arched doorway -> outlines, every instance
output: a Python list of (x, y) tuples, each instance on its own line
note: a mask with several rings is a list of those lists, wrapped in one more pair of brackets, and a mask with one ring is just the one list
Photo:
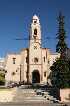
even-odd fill
[(32, 83), (40, 83), (40, 75), (38, 70), (34, 70), (32, 73)]

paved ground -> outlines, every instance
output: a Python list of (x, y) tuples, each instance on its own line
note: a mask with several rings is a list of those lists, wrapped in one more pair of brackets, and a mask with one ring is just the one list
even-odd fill
[(62, 106), (58, 104), (52, 104), (48, 103), (50, 104), (44, 103), (7, 103), (3, 104), (0, 104), (0, 106)]
[[(41, 102), (26, 102), (22, 103), (0, 103), (0, 106), (63, 106), (63, 105), (55, 103), (51, 103)], [(69, 106), (70, 106), (69, 102), (68, 105)]]
[[(0, 106), (64, 106), (62, 104), (54, 103), (50, 101), (51, 100), (55, 98), (52, 98), (48, 93), (48, 92), (45, 93), (46, 97), (45, 99), (44, 96), (40, 95), (42, 96), (36, 94), (35, 90), (31, 89), (24, 89), (16, 88), (12, 90), (14, 91), (13, 92), (14, 96), (12, 102), (8, 102), (4, 99), (8, 98), (9, 99), (11, 95), (7, 94), (10, 92), (6, 92), (6, 95), (5, 94), (5, 93), (4, 91), (4, 95), (2, 93), (2, 97), (3, 96), (5, 95), (6, 96), (4, 98), (0, 97), (0, 100), (3, 99), (3, 102), (0, 102)], [(47, 99), (48, 95), (50, 99), (50, 100), (46, 101), (48, 100)], [(70, 106), (70, 103), (68, 103), (67, 106)]]

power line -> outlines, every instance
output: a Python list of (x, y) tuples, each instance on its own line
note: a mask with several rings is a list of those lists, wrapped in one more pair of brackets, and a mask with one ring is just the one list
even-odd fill
[[(36, 39), (37, 40), (41, 40), (42, 41), (42, 45), (43, 44), (47, 43), (47, 40), (55, 40), (55, 41), (59, 38), (55, 37), (47, 37), (49, 36), (45, 37), (42, 39)], [(33, 40), (35, 39), (30, 38), (18, 38), (14, 39), (19, 41), (20, 40), (28, 41)], [(68, 36), (67, 38), (69, 38)]]

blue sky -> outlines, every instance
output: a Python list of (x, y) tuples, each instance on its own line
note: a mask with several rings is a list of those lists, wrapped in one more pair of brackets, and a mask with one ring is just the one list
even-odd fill
[(18, 41), (14, 39), (19, 38), (28, 38), (29, 34), (29, 30), (32, 17), (35, 14), (39, 16), (42, 29), (42, 37), (44, 44), (43, 42), (43, 47), (45, 47), (50, 48), (53, 52), (55, 51), (56, 43), (57, 43), (56, 39), (52, 39), (48, 40), (47, 38), (45, 41), (45, 37), (49, 37), (50, 36), (52, 38), (56, 37), (57, 29), (58, 31), (57, 17), (59, 13), (59, 11), (63, 11), (62, 12), (65, 17), (65, 27), (67, 38), (67, 43), (69, 48), (70, 46), (70, 41), (69, 43), (70, 35), (70, 0), (0, 0), (0, 57), (2, 57), (6, 55), (8, 53), (18, 52), (23, 48), (28, 47), (28, 41), (22, 40), (20, 40)]

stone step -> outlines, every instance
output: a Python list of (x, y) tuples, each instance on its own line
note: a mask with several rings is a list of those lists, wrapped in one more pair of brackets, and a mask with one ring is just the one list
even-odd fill
[(28, 101), (26, 102), (31, 101), (44, 101), (54, 103), (52, 101), (45, 99), (47, 98), (37, 97), (33, 97), (35, 98), (31, 98), (21, 99), (16, 99), (13, 101), (17, 102), (21, 102)]
[[(43, 99), (51, 100), (55, 100), (57, 99), (50, 96), (43, 96), (39, 95), (35, 95), (33, 96), (15, 96), (15, 98), (13, 99), (17, 100), (15, 99), (19, 100), (23, 99), (21, 100), (28, 99)], [(50, 99), (48, 99), (48, 98), (49, 98)]]
[(51, 101), (52, 103), (52, 100), (56, 100), (56, 98), (55, 98), (48, 93), (50, 92), (44, 92), (44, 93), (43, 97), (42, 95), (37, 95), (34, 89), (17, 89), (15, 93), (15, 97), (14, 97), (13, 101), (17, 102), (30, 101)]

